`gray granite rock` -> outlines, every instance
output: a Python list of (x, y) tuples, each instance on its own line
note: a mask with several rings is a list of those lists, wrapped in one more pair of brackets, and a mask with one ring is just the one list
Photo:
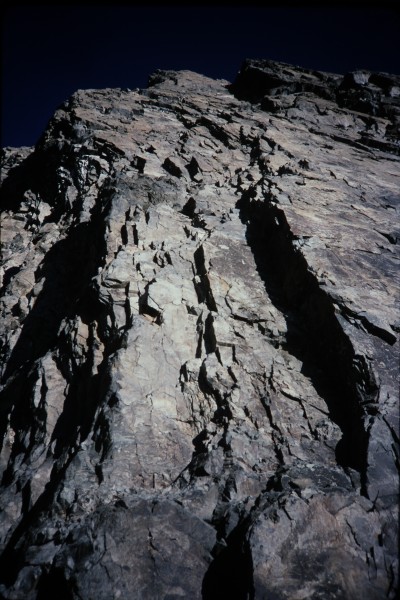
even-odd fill
[(400, 79), (392, 75), (359, 71), (343, 76), (316, 72), (269, 61), (246, 61), (233, 84), (188, 72), (157, 71), (145, 90), (78, 90), (56, 113), (35, 148), (3, 149), (2, 232), (0, 455), (0, 596), (6, 600), (190, 598), (216, 599), (395, 598), (398, 590), (399, 401), (398, 397), (399, 149)]

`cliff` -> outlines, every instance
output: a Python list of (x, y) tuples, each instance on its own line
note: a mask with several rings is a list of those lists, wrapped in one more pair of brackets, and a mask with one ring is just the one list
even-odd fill
[(2, 175), (1, 401), (0, 597), (8, 600), (213, 599), (395, 599), (398, 573), (399, 411), (398, 386), (399, 311), (396, 302), (399, 275), (400, 77), (362, 71), (339, 76), (268, 61), (246, 61), (233, 84), (188, 72), (157, 71), (145, 90), (111, 89), (78, 91), (58, 109), (35, 148), (4, 149)]

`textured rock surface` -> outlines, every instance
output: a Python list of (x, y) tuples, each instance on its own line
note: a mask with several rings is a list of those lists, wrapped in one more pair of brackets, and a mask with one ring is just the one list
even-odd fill
[(145, 90), (80, 90), (58, 110), (35, 149), (4, 149), (2, 175), (1, 408), (1, 597), (8, 599), (214, 599), (396, 598), (398, 568), (398, 368), (399, 152), (400, 78), (362, 71), (342, 76), (309, 71), (267, 61), (247, 61), (233, 85), (188, 72), (156, 72)]

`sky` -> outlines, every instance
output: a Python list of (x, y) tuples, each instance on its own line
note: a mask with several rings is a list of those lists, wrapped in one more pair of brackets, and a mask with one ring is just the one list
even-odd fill
[(221, 6), (190, 5), (186, 8), (171, 4), (139, 6), (119, 5), (17, 5), (3, 9), (1, 16), (1, 147), (34, 145), (57, 107), (78, 89), (114, 87), (133, 88), (146, 86), (149, 75), (157, 69), (189, 69), (211, 77), (233, 81), (244, 58), (267, 58), (313, 69), (342, 73), (361, 68), (400, 74), (400, 13), (382, 0), (375, 7), (363, 1), (359, 7), (330, 4), (317, 8), (312, 4), (282, 2), (262, 8), (249, 4)]

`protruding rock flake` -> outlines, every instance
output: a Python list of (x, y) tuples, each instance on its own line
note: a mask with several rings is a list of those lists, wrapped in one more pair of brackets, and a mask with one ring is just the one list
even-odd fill
[(361, 70), (343, 76), (312, 71), (272, 61), (246, 60), (233, 84), (185, 71), (156, 71), (145, 90), (113, 89), (78, 91), (57, 111), (35, 148), (6, 148), (2, 152), (0, 346), (0, 597), (6, 600), (215, 599), (240, 600), (326, 598), (394, 600), (398, 593), (399, 411), (399, 343), (400, 77)]

